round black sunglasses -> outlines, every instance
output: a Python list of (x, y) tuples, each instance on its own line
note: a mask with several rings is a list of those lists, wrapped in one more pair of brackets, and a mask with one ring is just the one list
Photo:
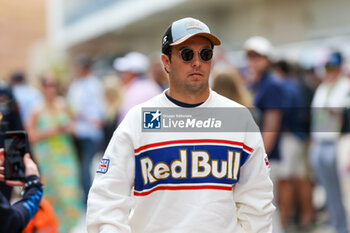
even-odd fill
[[(184, 60), (182, 61), (188, 62), (192, 60), (194, 56), (194, 50), (190, 48), (184, 48), (179, 51), (182, 59)], [(211, 60), (213, 55), (213, 50), (210, 48), (204, 48), (199, 51), (199, 56), (202, 61), (207, 62)]]

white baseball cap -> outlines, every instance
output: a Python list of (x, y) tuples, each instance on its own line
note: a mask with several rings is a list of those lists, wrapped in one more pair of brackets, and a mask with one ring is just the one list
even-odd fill
[(142, 74), (146, 73), (148, 69), (150, 64), (149, 60), (146, 56), (141, 53), (133, 51), (128, 53), (123, 57), (119, 57), (115, 59), (113, 63), (113, 67), (119, 72), (131, 71), (132, 72), (138, 74)]
[(263, 37), (257, 36), (256, 36), (249, 38), (244, 44), (244, 49), (247, 51), (253, 51), (263, 56), (269, 57), (270, 55), (271, 57), (272, 50), (272, 46), (270, 42), (270, 41)]
[(220, 45), (221, 43), (219, 39), (214, 35), (210, 31), (209, 27), (198, 19), (188, 17), (176, 21), (171, 24), (167, 29), (163, 36), (162, 41), (162, 52), (164, 53), (171, 46), (177, 45), (182, 43), (190, 38), (194, 36), (201, 36), (206, 38), (211, 41), (212, 45)]

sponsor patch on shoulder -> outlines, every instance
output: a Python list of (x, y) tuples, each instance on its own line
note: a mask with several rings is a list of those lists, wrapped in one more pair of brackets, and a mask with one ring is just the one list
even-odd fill
[(270, 169), (270, 165), (267, 155), (264, 159), (266, 167), (269, 169)]
[(98, 173), (102, 173), (105, 174), (108, 170), (110, 161), (111, 160), (107, 159), (102, 158), (99, 164), (98, 168), (96, 172)]

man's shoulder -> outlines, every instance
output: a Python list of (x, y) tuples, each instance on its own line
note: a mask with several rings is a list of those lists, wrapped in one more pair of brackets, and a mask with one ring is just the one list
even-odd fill
[(228, 98), (214, 91), (210, 91), (212, 92), (213, 100), (213, 104), (218, 107), (229, 107), (242, 108), (246, 108), (246, 107), (240, 104), (235, 101)]
[(268, 72), (269, 73), (265, 73), (260, 80), (260, 81), (258, 84), (259, 89), (258, 87), (259, 92), (264, 92), (262, 91), (269, 90), (270, 88), (274, 88), (283, 89), (284, 83), (279, 80), (272, 74)]
[(241, 104), (237, 103), (237, 102), (219, 94), (213, 91), (213, 101), (211, 104), (213, 107), (223, 109), (232, 109), (229, 111), (231, 115), (232, 114), (236, 115), (239, 119), (240, 117), (240, 122), (246, 121), (248, 122), (252, 119), (251, 112), (247, 107)]
[(271, 102), (276, 102), (282, 104), (281, 102), (284, 98), (286, 94), (287, 93), (286, 88), (282, 82), (276, 79), (277, 78), (270, 74), (265, 76), (265, 77), (262, 81), (263, 83), (259, 86), (258, 93), (255, 98), (257, 98), (263, 101), (268, 103)]
[(339, 84), (339, 86), (343, 86), (345, 88), (350, 88), (350, 79), (347, 77), (342, 77), (344, 76), (340, 77)]

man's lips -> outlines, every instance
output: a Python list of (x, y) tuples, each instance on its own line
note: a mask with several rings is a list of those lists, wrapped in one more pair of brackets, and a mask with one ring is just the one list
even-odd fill
[(193, 72), (188, 75), (190, 76), (202, 76), (204, 75), (200, 72)]

